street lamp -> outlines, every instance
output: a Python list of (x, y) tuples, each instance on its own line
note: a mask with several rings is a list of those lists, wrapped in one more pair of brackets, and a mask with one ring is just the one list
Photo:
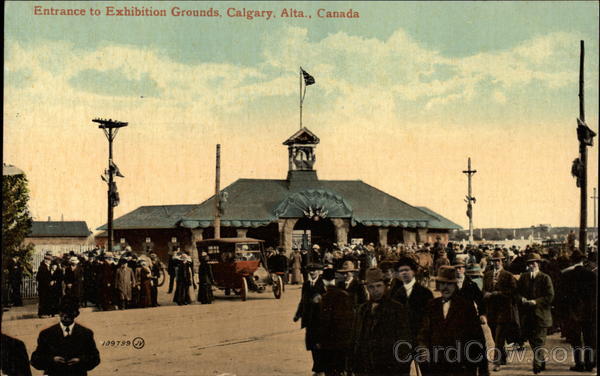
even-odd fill
[(114, 176), (123, 177), (113, 160), (113, 151), (112, 144), (120, 128), (124, 128), (129, 123), (110, 119), (109, 120), (97, 118), (91, 121), (99, 124), (98, 128), (102, 129), (109, 143), (108, 169), (107, 169), (101, 179), (106, 182), (108, 186), (107, 196), (108, 210), (108, 229), (107, 250), (112, 252), (113, 240), (113, 208), (119, 204), (119, 197), (116, 185), (113, 178)]

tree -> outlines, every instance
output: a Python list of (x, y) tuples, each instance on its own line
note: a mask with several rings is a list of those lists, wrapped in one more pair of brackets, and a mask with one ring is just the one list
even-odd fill
[(32, 224), (32, 219), (27, 206), (29, 198), (28, 182), (24, 174), (16, 174), (14, 175), (3, 175), (2, 190), (2, 261), (4, 266), (13, 257), (17, 257), (18, 263), (22, 266), (25, 273), (31, 276), (31, 264), (34, 247), (33, 243), (24, 244), (24, 240), (30, 232)]

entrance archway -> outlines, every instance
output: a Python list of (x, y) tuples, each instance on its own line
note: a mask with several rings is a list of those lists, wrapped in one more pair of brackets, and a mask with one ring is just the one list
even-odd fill
[(332, 221), (328, 218), (320, 218), (316, 220), (304, 217), (297, 221), (293, 229), (293, 242), (297, 244), (302, 241), (302, 237), (304, 234), (307, 238), (309, 248), (314, 244), (318, 244), (322, 249), (327, 248), (332, 249), (332, 245), (336, 240), (335, 227)]

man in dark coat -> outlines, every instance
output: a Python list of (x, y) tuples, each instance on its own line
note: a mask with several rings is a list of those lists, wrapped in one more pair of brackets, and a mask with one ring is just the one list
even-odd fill
[(278, 252), (269, 257), (267, 261), (270, 273), (283, 273), (282, 278), (284, 284), (287, 283), (288, 259), (285, 254), (285, 250), (283, 247), (279, 247)]
[(152, 281), (151, 288), (151, 306), (154, 307), (161, 306), (158, 302), (158, 280), (160, 276), (161, 270), (161, 265), (160, 261), (155, 253), (150, 253), (151, 265), (150, 267), (151, 271), (151, 277)]
[(370, 300), (359, 306), (356, 312), (353, 327), (353, 351), (350, 361), (350, 369), (357, 375), (404, 375), (408, 376), (410, 372), (412, 345), (411, 331), (409, 324), (409, 310), (407, 306), (389, 298), (386, 285), (382, 271), (376, 268), (369, 268), (366, 273), (365, 277)]
[(69, 261), (69, 266), (65, 269), (64, 274), (63, 280), (65, 285), (65, 295), (70, 296), (77, 300), (81, 304), (83, 297), (84, 289), (83, 285), (84, 283), (84, 273), (82, 268), (79, 264), (79, 260), (76, 256), (72, 256)]
[(596, 294), (597, 290), (595, 273), (584, 267), (584, 255), (576, 250), (571, 256), (572, 266), (563, 271), (560, 286), (557, 292), (556, 306), (564, 320), (565, 325), (562, 329), (568, 341), (573, 348), (575, 364), (570, 370), (578, 372), (591, 372), (596, 366), (596, 343), (597, 317)]
[(506, 364), (507, 355), (504, 346), (507, 337), (515, 327), (518, 321), (518, 314), (513, 303), (513, 298), (516, 288), (516, 281), (513, 275), (503, 268), (503, 262), (504, 256), (501, 251), (495, 251), (491, 257), (491, 267), (486, 268), (483, 281), (483, 293), (485, 309), (488, 324), (493, 335), (496, 348), (495, 354), (499, 355), (499, 358), (494, 359), (494, 371), (498, 371), (501, 365)]
[(323, 369), (326, 376), (340, 376), (346, 370), (348, 357), (352, 348), (352, 329), (354, 309), (354, 299), (347, 291), (335, 286), (335, 272), (333, 268), (324, 269), (322, 278), (326, 291), (322, 297), (319, 314), (319, 328), (317, 348), (321, 351), (323, 363)]
[(101, 362), (92, 331), (74, 322), (79, 313), (79, 305), (77, 301), (69, 297), (64, 297), (60, 309), (60, 322), (40, 332), (36, 349), (31, 355), (31, 363), (34, 368), (42, 370), (49, 376), (84, 376)]
[(357, 271), (352, 261), (345, 261), (342, 266), (342, 268), (337, 270), (337, 272), (344, 275), (344, 280), (338, 282), (337, 286), (345, 291), (352, 297), (353, 303), (355, 307), (367, 301), (367, 293), (362, 283), (357, 279), (355, 274)]
[(36, 273), (36, 277), (38, 292), (38, 317), (40, 317), (53, 314), (53, 307), (57, 303), (52, 301), (51, 279), (52, 280), (50, 271), (53, 257), (50, 255), (46, 254)]
[(411, 258), (402, 256), (396, 264), (396, 270), (400, 278), (393, 282), (393, 289), (389, 293), (390, 298), (395, 300), (403, 304), (407, 304), (409, 309), (409, 321), (412, 334), (411, 337), (415, 339), (420, 329), (426, 308), (429, 301), (433, 299), (433, 294), (429, 289), (416, 282), (415, 276), (417, 269), (417, 263)]
[(115, 293), (114, 284), (117, 266), (113, 262), (113, 256), (112, 252), (105, 252), (102, 262), (98, 269), (97, 279), (98, 293), (98, 305), (103, 310), (113, 310), (114, 308)]
[(296, 313), (293, 320), (295, 322), (301, 319), (301, 328), (305, 328), (305, 339), (306, 349), (312, 352), (313, 364), (312, 371), (315, 373), (324, 372), (323, 366), (323, 362), (320, 351), (317, 347), (319, 330), (319, 312), (321, 299), (326, 290), (323, 281), (320, 277), (320, 273), (322, 269), (322, 265), (313, 263), (309, 263), (306, 268), (308, 275), (302, 286), (301, 297)]
[(452, 266), (441, 266), (436, 277), (436, 282), (442, 296), (429, 302), (417, 340), (419, 356), (428, 359), (429, 366), (427, 374), (433, 376), (459, 376), (476, 375), (479, 359), (482, 355), (483, 345), (482, 341), (483, 335), (479, 319), (472, 301), (468, 300), (461, 296), (456, 294), (457, 288), (456, 272)]
[(2, 349), (0, 353), (0, 375), (17, 376), (31, 376), (31, 372), (27, 350), (25, 345), (22, 341), (2, 333), (1, 336), (1, 341), (0, 348)]
[(533, 372), (537, 374), (545, 369), (544, 348), (545, 341), (548, 328), (552, 326), (551, 304), (554, 298), (554, 291), (551, 279), (548, 275), (540, 271), (540, 265), (542, 258), (536, 253), (530, 253), (526, 259), (528, 271), (521, 274), (517, 284), (517, 298), (520, 303), (520, 310), (522, 327), (524, 336), (527, 338), (534, 353), (533, 368)]
[(23, 266), (19, 263), (19, 259), (16, 256), (7, 261), (7, 267), (9, 275), (10, 287), (10, 301), (13, 306), (18, 307), (23, 305), (21, 294), (21, 289), (23, 274)]
[(176, 267), (179, 260), (177, 253), (181, 251), (180, 250), (179, 247), (176, 252), (174, 251), (170, 251), (169, 253), (167, 269), (169, 276), (168, 293), (172, 293), (173, 291), (173, 284), (175, 280), (176, 276)]
[[(456, 296), (461, 296), (475, 305), (476, 309), (481, 325), (486, 324), (485, 309), (483, 302), (483, 294), (475, 282), (471, 280), (471, 278), (465, 274), (466, 268), (464, 263), (456, 261), (453, 266), (455, 268), (457, 281), (457, 289), (455, 293)], [(481, 361), (478, 366), (480, 376), (489, 374), (488, 363), (485, 348), (482, 348), (481, 357)], [(485, 338), (481, 338), (481, 343), (485, 345)]]

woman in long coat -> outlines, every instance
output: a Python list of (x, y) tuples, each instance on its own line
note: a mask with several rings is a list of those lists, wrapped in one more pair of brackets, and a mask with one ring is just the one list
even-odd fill
[(195, 282), (193, 280), (193, 275), (191, 259), (188, 255), (184, 253), (176, 269), (176, 287), (174, 295), (174, 301), (179, 305), (186, 305), (191, 303), (191, 300), (189, 290), (190, 287), (193, 283), (195, 290), (196, 288)]
[(198, 301), (204, 304), (210, 304), (213, 302), (214, 298), (212, 290), (212, 287), (214, 283), (214, 278), (211, 265), (208, 262), (209, 258), (207, 252), (202, 252), (202, 256), (199, 267), (199, 282)]
[(120, 309), (124, 309), (128, 308), (128, 304), (132, 299), (132, 291), (136, 286), (135, 276), (132, 270), (127, 266), (127, 260), (121, 259), (119, 262), (119, 266), (116, 271), (115, 276), (115, 287), (117, 300), (117, 304)]
[(291, 271), (292, 269), (291, 278), (291, 283), (294, 284), (298, 284), (303, 282), (302, 279), (302, 270), (301, 272), (302, 264), (302, 258), (300, 253), (298, 250), (294, 250), (294, 251), (291, 257)]
[(140, 290), (139, 307), (142, 308), (150, 307), (152, 304), (152, 273), (150, 269), (147, 264), (147, 260), (141, 260), (140, 262), (141, 266), (139, 270), (140, 270)]

